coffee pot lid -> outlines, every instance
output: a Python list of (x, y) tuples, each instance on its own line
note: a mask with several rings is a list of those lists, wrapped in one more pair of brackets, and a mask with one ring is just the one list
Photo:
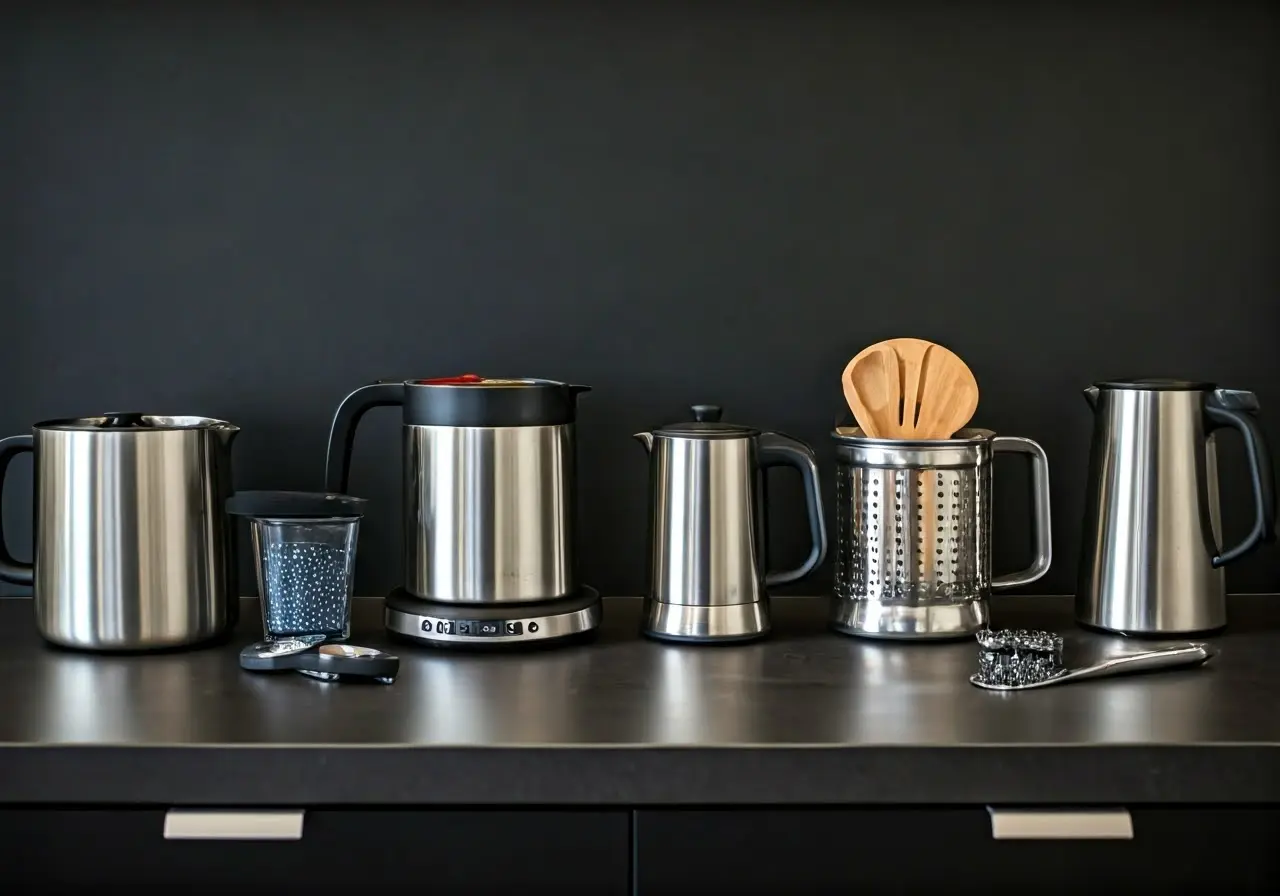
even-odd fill
[(351, 518), (363, 516), (366, 499), (336, 493), (287, 491), (240, 491), (227, 498), (226, 510), (229, 514), (262, 519), (294, 519), (298, 518), (325, 519)]
[(759, 434), (759, 430), (746, 426), (721, 422), (722, 408), (715, 405), (699, 404), (691, 406), (692, 421), (666, 425), (655, 431), (652, 435), (687, 438), (740, 438)]
[(1149, 377), (1140, 377), (1136, 378), (1124, 378), (1097, 382), (1093, 385), (1100, 389), (1134, 390), (1141, 391), (1211, 391), (1216, 388), (1212, 383), (1171, 378)]

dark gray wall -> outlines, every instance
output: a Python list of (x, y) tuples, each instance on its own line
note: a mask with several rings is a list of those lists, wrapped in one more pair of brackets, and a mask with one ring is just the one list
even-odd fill
[[(1056, 564), (1039, 589), (1072, 589), (1090, 417), (1078, 391), (1096, 377), (1142, 374), (1207, 378), (1259, 392), (1271, 437), (1280, 442), (1280, 93), (1280, 27), (1268, 7), (1226, 4), (687, 4), (273, 4), (269, 13), (226, 1), (159, 6), (49, 3), (4, 16), (0, 66), (0, 432), (20, 432), (40, 418), (123, 409), (222, 416), (244, 426), (236, 457), (241, 487), (318, 488), (330, 413), (347, 390), (373, 378), (479, 372), (572, 379), (596, 386), (581, 408), (584, 577), (610, 592), (638, 592), (643, 584), (646, 461), (631, 432), (683, 416), (689, 402), (722, 402), (730, 418), (793, 433), (816, 444), (830, 481), (829, 425), (842, 404), (838, 380), (844, 362), (866, 343), (911, 334), (945, 342), (970, 361), (983, 389), (978, 424), (1042, 441), (1053, 465)], [(378, 593), (398, 582), (397, 420), (391, 411), (371, 415), (359, 443), (352, 490), (375, 501), (361, 541), (360, 591)], [(1000, 474), (997, 565), (1021, 563), (1027, 548), (1024, 477), (1013, 461)], [(12, 474), (3, 516), (15, 549), (29, 549), (29, 464)], [(1280, 556), (1272, 549), (1231, 570), (1235, 590), (1280, 589)], [(801, 507), (779, 479), (780, 559), (796, 559), (803, 541)], [(1229, 529), (1242, 532), (1250, 508), (1240, 463), (1224, 472)]]

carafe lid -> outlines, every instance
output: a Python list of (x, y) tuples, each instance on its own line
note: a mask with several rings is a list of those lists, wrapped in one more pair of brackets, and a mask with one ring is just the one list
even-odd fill
[(333, 519), (359, 517), (363, 515), (366, 499), (336, 493), (288, 491), (242, 491), (234, 494), (227, 499), (226, 510), (229, 514), (262, 519)]
[(1111, 389), (1145, 391), (1213, 391), (1216, 387), (1211, 383), (1170, 378), (1148, 377), (1138, 377), (1101, 381), (1094, 384), (1098, 389)]
[(693, 421), (666, 425), (654, 431), (653, 435), (682, 438), (741, 438), (760, 434), (758, 430), (752, 427), (721, 422), (722, 407), (714, 405), (700, 404), (691, 406)]

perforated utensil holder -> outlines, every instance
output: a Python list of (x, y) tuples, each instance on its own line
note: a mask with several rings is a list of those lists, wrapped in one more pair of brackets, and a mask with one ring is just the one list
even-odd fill
[[(970, 636), (987, 624), (991, 591), (1033, 583), (1046, 573), (1051, 563), (1050, 507), (1047, 457), (1039, 444), (1026, 438), (998, 436), (988, 430), (964, 429), (948, 440), (922, 441), (870, 439), (857, 428), (839, 428), (833, 435), (836, 445), (836, 571), (830, 624), (838, 631), (861, 636), (904, 639), (938, 639)], [(992, 575), (992, 458), (999, 453), (1025, 454), (1031, 465), (1035, 558), (1027, 569), (999, 576)]]

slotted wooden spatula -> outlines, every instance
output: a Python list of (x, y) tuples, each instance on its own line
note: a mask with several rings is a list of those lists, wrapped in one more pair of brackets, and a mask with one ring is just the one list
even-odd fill
[(919, 413), (912, 438), (932, 440), (948, 439), (970, 422), (978, 406), (979, 392), (976, 380), (969, 368), (956, 354), (940, 345), (932, 344), (924, 355), (920, 376)]
[(842, 377), (844, 393), (855, 419), (866, 435), (872, 438), (898, 438), (900, 414), (900, 374), (898, 358), (894, 350), (880, 343), (866, 349), (849, 362)]

